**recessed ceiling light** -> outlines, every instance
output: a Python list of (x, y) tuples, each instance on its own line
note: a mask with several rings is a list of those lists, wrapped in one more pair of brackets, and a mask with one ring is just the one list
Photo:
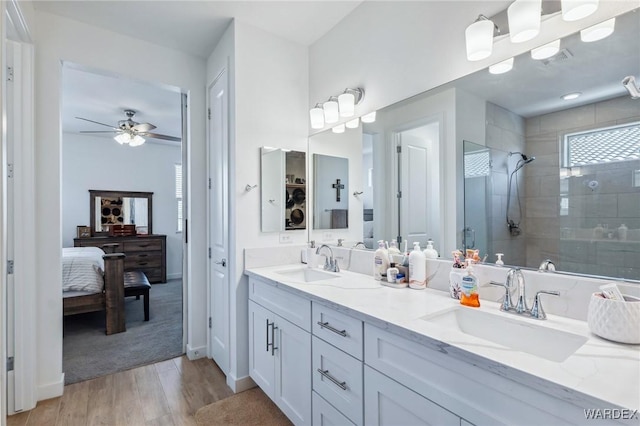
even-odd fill
[(514, 59), (513, 57), (506, 60), (490, 66), (488, 71), (492, 74), (501, 74), (505, 73), (509, 71), (513, 68)]
[(583, 93), (579, 92), (575, 92), (567, 94), (566, 94), (560, 97), (564, 100), (570, 100), (578, 98)]

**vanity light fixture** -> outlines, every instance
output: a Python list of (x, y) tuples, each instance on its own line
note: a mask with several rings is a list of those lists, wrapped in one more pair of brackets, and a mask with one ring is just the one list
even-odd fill
[(345, 123), (346, 128), (353, 129), (358, 128), (360, 119), (357, 117)]
[(373, 111), (373, 112), (363, 115), (361, 118), (362, 123), (371, 123), (375, 122), (376, 118), (376, 111)]
[(598, 8), (599, 0), (561, 0), (561, 5), (562, 17), (564, 21), (574, 21), (582, 19), (594, 13)]
[(541, 16), (542, 10), (541, 0), (515, 0), (508, 8), (507, 12), (508, 16), (509, 32), (511, 42), (516, 43), (524, 42), (532, 39), (538, 35), (540, 31)]
[(332, 128), (332, 132), (337, 134), (344, 133), (345, 131), (345, 124), (343, 123), (344, 124), (340, 124)]
[(564, 100), (572, 100), (578, 98), (583, 93), (579, 92), (571, 92), (573, 93), (569, 93), (562, 96), (560, 97)]
[(615, 17), (608, 20), (587, 28), (580, 31), (581, 41), (586, 42), (592, 42), (597, 41), (603, 39), (607, 37), (613, 33), (615, 28)]
[(549, 58), (555, 55), (559, 52), (560, 48), (560, 39), (559, 39), (552, 42), (531, 50), (531, 55), (532, 59), (537, 60), (541, 60)]
[(325, 126), (324, 112), (320, 104), (316, 104), (316, 106), (309, 111), (310, 117), (311, 129), (321, 129)]
[(475, 22), (468, 26), (465, 31), (466, 48), (467, 58), (470, 61), (478, 61), (486, 58), (490, 56), (492, 52), (493, 44), (494, 32), (497, 28), (494, 23), (485, 16), (481, 14), (478, 17)]
[(337, 122), (339, 118), (339, 109), (338, 102), (336, 97), (330, 97), (329, 100), (323, 103), (324, 119), (325, 123), (329, 124)]
[(509, 71), (513, 68), (514, 61), (513, 57), (506, 60), (490, 66), (488, 71), (492, 74), (501, 74), (505, 73)]
[(364, 90), (360, 88), (354, 89), (346, 88), (343, 93), (338, 96), (338, 99), (340, 114), (341, 117), (352, 117), (355, 113), (355, 106), (359, 104), (362, 100), (364, 96)]

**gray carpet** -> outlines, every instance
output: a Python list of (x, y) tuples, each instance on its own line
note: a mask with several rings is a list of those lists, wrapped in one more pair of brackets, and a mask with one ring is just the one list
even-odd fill
[(105, 336), (105, 323), (104, 312), (95, 312), (64, 317), (63, 360), (63, 370), (65, 374), (65, 384), (75, 383), (179, 356), (183, 353), (182, 348), (182, 280), (170, 280), (165, 284), (153, 284), (150, 291), (150, 321), (144, 322), (143, 300), (130, 297), (125, 299), (126, 319), (126, 332)]

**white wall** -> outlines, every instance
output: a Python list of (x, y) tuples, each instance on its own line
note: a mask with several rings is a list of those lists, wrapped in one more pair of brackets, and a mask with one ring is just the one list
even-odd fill
[[(37, 271), (37, 371), (38, 400), (62, 395), (63, 378), (62, 369), (62, 321), (61, 274), (62, 223), (61, 212), (61, 159), (62, 149), (60, 120), (61, 104), (62, 61), (67, 61), (133, 78), (179, 87), (189, 94), (188, 113), (189, 137), (186, 142), (189, 158), (191, 192), (189, 225), (191, 229), (205, 229), (204, 206), (205, 181), (204, 177), (205, 83), (205, 65), (202, 59), (177, 51), (47, 13), (36, 11), (35, 31), (36, 61), (35, 79), (36, 93), (36, 207), (38, 212), (47, 211), (37, 218), (36, 231), (38, 238), (37, 256), (34, 265)], [(198, 239), (198, 233), (190, 232), (190, 246), (194, 255), (190, 268), (191, 287), (187, 290), (192, 294), (205, 291), (204, 238)], [(185, 314), (196, 319), (189, 322), (188, 342), (206, 339), (206, 297), (195, 298), (191, 298)]]
[[(260, 146), (270, 146), (302, 151), (307, 150), (308, 57), (306, 48), (235, 20), (207, 62), (207, 84), (211, 83), (223, 67), (230, 67), (230, 136), (232, 149), (230, 155), (230, 170), (236, 170), (230, 177), (230, 236), (231, 262), (229, 270), (231, 282), (230, 301), (230, 368), (227, 384), (248, 377), (248, 282), (243, 273), (243, 252), (244, 248), (273, 246), (279, 244), (279, 233), (261, 233), (260, 228), (260, 191), (244, 192), (245, 185), (260, 183)], [(285, 231), (291, 238), (291, 243), (299, 244), (307, 242), (307, 231)]]
[(153, 233), (167, 235), (167, 274), (169, 279), (182, 277), (182, 235), (176, 232), (177, 226), (177, 211), (175, 193), (175, 164), (181, 163), (181, 149), (179, 145), (158, 144), (149, 142), (137, 147), (119, 144), (110, 138), (64, 133), (63, 138), (62, 167), (62, 226), (63, 247), (73, 247), (73, 240), (76, 236), (76, 225), (89, 225), (90, 212), (88, 189), (153, 192)]

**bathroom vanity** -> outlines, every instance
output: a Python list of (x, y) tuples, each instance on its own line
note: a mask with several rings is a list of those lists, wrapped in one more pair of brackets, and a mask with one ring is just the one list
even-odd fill
[(636, 411), (640, 406), (640, 347), (613, 343), (596, 337), (589, 332), (586, 322), (552, 315), (545, 322), (501, 312), (497, 302), (483, 301), (480, 309), (466, 308), (439, 290), (394, 289), (382, 286), (370, 276), (347, 271), (335, 274), (297, 264), (251, 268), (244, 271), (249, 277), (250, 376), (295, 424), (436, 424), (440, 425), (497, 424), (589, 424), (584, 410), (612, 409), (623, 418), (616, 420), (599, 420), (615, 424), (640, 424)]

